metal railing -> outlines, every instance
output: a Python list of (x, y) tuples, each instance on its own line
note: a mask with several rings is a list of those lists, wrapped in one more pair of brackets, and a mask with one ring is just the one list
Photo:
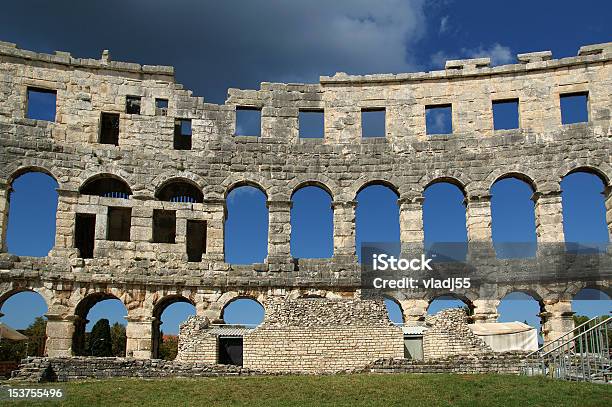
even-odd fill
[(569, 380), (612, 383), (611, 356), (610, 346), (612, 341), (612, 318), (608, 315), (593, 318), (578, 326), (555, 340), (548, 343), (537, 350), (527, 355), (521, 372), (526, 375), (544, 375), (554, 378)]

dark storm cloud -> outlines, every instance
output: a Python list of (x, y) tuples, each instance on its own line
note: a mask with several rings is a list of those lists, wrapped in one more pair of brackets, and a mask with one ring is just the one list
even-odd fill
[(209, 101), (223, 102), (227, 87), (257, 88), (260, 81), (316, 82), (319, 75), (328, 75), (338, 71), (360, 73), (408, 71), (417, 68), (409, 50), (425, 33), (425, 20), (422, 0), (369, 1), (365, 0), (303, 1), (198, 1), (194, 0), (168, 1), (137, 0), (77, 1), (22, 0), (3, 5), (3, 12), (0, 16), (0, 40), (16, 42), (22, 48), (48, 52), (63, 50), (71, 52), (74, 56), (99, 58), (102, 49), (110, 49), (112, 59), (139, 63), (175, 65), (178, 81)]

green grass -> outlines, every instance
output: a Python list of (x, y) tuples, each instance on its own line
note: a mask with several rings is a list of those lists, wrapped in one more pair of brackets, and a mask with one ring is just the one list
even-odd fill
[[(183, 406), (188, 405), (211, 406), (366, 406), (509, 406), (562, 406), (599, 407), (612, 405), (612, 386), (603, 384), (575, 383), (536, 377), (494, 375), (413, 375), (407, 374), (361, 375), (229, 377), (190, 379), (115, 379), (34, 385), (7, 383), (14, 387), (62, 387), (67, 395), (62, 404), (68, 406)], [(12, 402), (4, 405), (57, 405), (53, 402), (44, 401), (37, 404), (30, 402)]]

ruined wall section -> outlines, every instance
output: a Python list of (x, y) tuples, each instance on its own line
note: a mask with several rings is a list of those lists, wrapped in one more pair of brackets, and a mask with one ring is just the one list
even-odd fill
[(266, 315), (262, 324), (244, 338), (244, 350), (243, 363), (245, 368), (272, 372), (290, 371), (314, 373), (331, 372), (362, 367), (380, 358), (396, 358), (403, 357), (403, 335), (401, 329), (390, 323), (383, 301), (310, 299), (282, 300), (272, 298), (265, 303)]
[(461, 309), (447, 309), (441, 311), (434, 315), (426, 317), (425, 321), (428, 326), (428, 328), (423, 335), (423, 353), (425, 360), (438, 359), (463, 355), (480, 356), (492, 355), (493, 351), (489, 346), (472, 332), (468, 325), (468, 319), (465, 310)]

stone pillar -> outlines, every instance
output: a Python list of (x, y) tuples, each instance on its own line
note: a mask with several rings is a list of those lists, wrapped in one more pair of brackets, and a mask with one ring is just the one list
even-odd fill
[(610, 243), (612, 243), (612, 187), (606, 186), (603, 193), (605, 198), (606, 217), (606, 221), (608, 229), (609, 239)]
[(58, 204), (56, 212), (56, 225), (55, 244), (50, 254), (51, 256), (66, 257), (78, 257), (78, 249), (74, 248), (75, 242), (75, 221), (76, 217), (74, 207), (77, 202), (78, 192), (69, 190), (58, 189)]
[(398, 199), (400, 228), (400, 239), (402, 243), (417, 244), (423, 244), (424, 240), (424, 233), (422, 207), (424, 199), (421, 195), (417, 197), (402, 197)]
[(332, 201), (333, 217), (333, 226), (334, 234), (333, 238), (334, 244), (334, 258), (341, 259), (353, 262), (356, 262), (355, 218), (355, 209), (358, 202), (352, 201), (341, 202), (337, 201)]
[(225, 205), (225, 200), (219, 199), (211, 199), (205, 201), (206, 209), (210, 216), (209, 220), (207, 221), (206, 240), (206, 251), (205, 258), (211, 260), (220, 261), (224, 261), (224, 227), (226, 206)]
[(466, 224), (468, 239), (468, 243), (477, 242), (492, 243), (491, 214), (490, 195), (485, 195), (481, 196), (472, 196), (466, 199), (465, 203), (466, 207)]
[(427, 315), (427, 309), (429, 304), (427, 300), (419, 299), (407, 299), (405, 300), (399, 301), (403, 314), (404, 323), (410, 325), (414, 325), (417, 323), (424, 322)]
[(290, 224), (292, 201), (276, 201), (268, 200), (267, 205), (269, 213), (268, 252), (266, 261), (269, 265), (269, 271), (293, 271), (289, 267), (292, 263), (292, 259), (290, 251), (291, 222)]
[(535, 192), (532, 197), (535, 204), (535, 212), (536, 234), (538, 243), (564, 243), (563, 219), (561, 193), (560, 191), (549, 191), (547, 192)]
[(47, 337), (45, 347), (45, 355), (49, 357), (68, 357), (72, 356), (73, 335), (75, 330), (75, 316), (63, 317), (59, 315), (46, 313), (47, 320), (46, 331)]
[(497, 322), (499, 315), (497, 311), (497, 308), (501, 300), (483, 299), (473, 300), (474, 307), (474, 311), (472, 317), (473, 323), (486, 323)]
[(126, 347), (126, 356), (138, 359), (150, 359), (152, 350), (152, 337), (153, 317), (132, 317), (128, 316), (127, 319), (128, 323), (126, 329), (127, 342)]
[(7, 252), (6, 239), (6, 234), (8, 225), (9, 203), (9, 198), (11, 190), (11, 186), (0, 181), (0, 252)]
[[(574, 322), (573, 317), (574, 313), (571, 308), (571, 301), (567, 300), (560, 301), (544, 301), (544, 312), (540, 313), (540, 317), (542, 318), (542, 333), (545, 344), (551, 342), (570, 331), (574, 329)], [(566, 339), (570, 339), (569, 335)]]

